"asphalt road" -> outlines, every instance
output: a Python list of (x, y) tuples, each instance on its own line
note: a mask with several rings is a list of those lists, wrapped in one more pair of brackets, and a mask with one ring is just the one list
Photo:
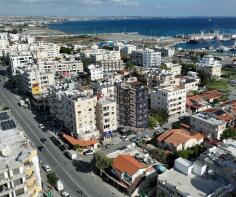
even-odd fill
[[(88, 172), (90, 171), (89, 164), (80, 159), (76, 164), (76, 168), (73, 164), (72, 161), (68, 160), (58, 148), (48, 139), (48, 141), (44, 146), (46, 150), (39, 152), (39, 156), (48, 163), (52, 170), (56, 172), (57, 176), (61, 179), (66, 189), (73, 197), (77, 196), (100, 197), (121, 196), (125, 196), (113, 188), (109, 185), (103, 182), (99, 177), (93, 176)], [(0, 99), (2, 103), (9, 107), (14, 117), (26, 133), (36, 147), (43, 144), (40, 142), (40, 138), (44, 137), (47, 138), (49, 137), (47, 133), (42, 132), (33, 116), (29, 110), (19, 107), (17, 103), (17, 99), (14, 94), (10, 92), (3, 87), (3, 79), (0, 82)], [(82, 195), (76, 191), (83, 191)], [(2, 79), (4, 77), (0, 77)]]

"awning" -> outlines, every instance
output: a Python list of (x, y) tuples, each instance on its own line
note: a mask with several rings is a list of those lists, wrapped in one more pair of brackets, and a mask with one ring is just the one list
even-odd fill
[(96, 140), (80, 140), (68, 135), (64, 134), (63, 136), (66, 141), (72, 145), (78, 145), (82, 147), (85, 147), (92, 146), (98, 143)]

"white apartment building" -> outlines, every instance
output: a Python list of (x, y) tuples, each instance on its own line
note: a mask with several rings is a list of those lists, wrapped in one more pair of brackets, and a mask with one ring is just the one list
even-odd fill
[(8, 33), (0, 33), (0, 57), (4, 56), (3, 55), (3, 51), (9, 47)]
[(221, 74), (221, 70), (222, 66), (220, 62), (217, 60), (216, 60), (211, 56), (207, 56), (201, 59), (200, 60), (197, 65), (197, 71), (202, 71), (207, 74), (210, 76), (208, 77), (215, 78), (220, 78)]
[(34, 53), (34, 58), (38, 60), (43, 59), (49, 59), (51, 60), (57, 58), (55, 57), (60, 57), (60, 46), (56, 44), (52, 43), (40, 42), (33, 45), (32, 46), (32, 50), (36, 51)]
[(129, 57), (133, 51), (134, 51), (138, 48), (134, 45), (126, 44), (128, 45), (126, 45), (120, 50), (121, 54), (122, 57), (125, 58)]
[(167, 87), (165, 88), (157, 89), (151, 92), (150, 96), (151, 98), (151, 109), (156, 110), (165, 110), (169, 116), (169, 117), (176, 116), (181, 116), (185, 114), (186, 102), (186, 90), (184, 89), (172, 87)]
[(91, 62), (96, 64), (97, 62), (109, 60), (112, 61), (122, 60), (121, 59), (120, 51), (114, 51), (102, 50), (104, 51), (100, 51), (97, 53), (90, 54), (90, 58)]
[(112, 136), (112, 132), (116, 130), (117, 130), (117, 117), (116, 106), (116, 102), (112, 100), (106, 100), (102, 99), (98, 101), (96, 107), (96, 119), (97, 127), (101, 134), (104, 138), (108, 138)]
[(161, 64), (161, 53), (159, 52), (154, 52), (154, 50), (150, 49), (145, 49), (143, 52), (143, 66), (144, 68), (157, 67)]
[(65, 92), (65, 94), (62, 94), (61, 97), (62, 110), (63, 114), (62, 116), (62, 120), (66, 128), (76, 137), (83, 140), (88, 140), (93, 138), (97, 138), (99, 136), (99, 132), (96, 128), (96, 120), (95, 109), (97, 101), (97, 98), (92, 95), (88, 95), (82, 94), (77, 91), (75, 92)]
[(39, 163), (39, 159), (35, 147), (27, 137), (22, 129), (16, 126), (16, 122), (12, 119), (11, 114), (7, 111), (1, 111), (0, 114), (1, 118), (0, 123), (0, 197), (21, 197), (25, 196), (38, 197), (42, 189)]
[(176, 76), (177, 75), (181, 75), (181, 72), (182, 66), (178, 64), (168, 63), (166, 63), (167, 68), (170, 72)]
[(12, 52), (14, 53), (9, 54), (10, 65), (11, 67), (12, 75), (16, 75), (17, 70), (24, 67), (24, 66), (28, 64), (32, 64), (34, 61), (31, 53), (27, 52), (16, 52), (18, 53)]
[(157, 52), (161, 52), (161, 56), (164, 57), (173, 57), (175, 53), (175, 49), (174, 48), (164, 47), (157, 47), (156, 45), (155, 50)]
[(197, 74), (198, 74), (198, 73), (190, 71), (189, 71), (186, 76), (182, 76), (176, 77), (176, 82), (177, 86), (180, 86), (181, 88), (185, 88), (186, 92), (195, 91), (193, 90), (198, 90), (199, 85), (200, 81), (200, 79)]
[(67, 61), (65, 60), (62, 60), (58, 61), (42, 61), (38, 62), (38, 66), (40, 70), (40, 71), (45, 72), (49, 72), (56, 73), (62, 75), (66, 74), (73, 75), (77, 75), (78, 72), (83, 72), (83, 63), (80, 61), (71, 60)]
[(206, 113), (202, 112), (203, 113), (198, 113), (191, 116), (190, 119), (190, 124), (191, 128), (195, 131), (203, 132), (207, 137), (212, 138), (220, 139), (220, 137), (223, 132), (226, 128), (226, 125), (227, 123), (221, 120), (219, 120), (211, 116)]
[(22, 73), (20, 79), (21, 79), (21, 83), (23, 90), (24, 91), (29, 93), (33, 95), (38, 94), (46, 93), (47, 92), (47, 88), (55, 83), (55, 78), (54, 80), (55, 75), (54, 73), (48, 72), (41, 72), (37, 69), (31, 68), (27, 69), (25, 69)]
[(90, 77), (92, 81), (98, 80), (103, 78), (104, 77), (103, 72), (103, 68), (98, 65), (91, 64), (93, 65), (89, 65), (88, 68), (90, 72)]
[(133, 51), (132, 50), (131, 58), (134, 63), (139, 66), (143, 66), (145, 68), (158, 67), (161, 63), (161, 53), (159, 52), (155, 52), (154, 50), (150, 49), (146, 48), (148, 49), (140, 49)]
[(211, 196), (218, 197), (223, 197), (228, 195), (231, 191), (231, 184), (226, 180), (221, 177), (214, 175), (208, 174), (209, 170), (212, 170), (215, 174), (214, 169), (210, 168), (203, 162), (197, 161), (193, 163), (187, 160), (182, 158), (175, 159), (175, 164), (174, 168), (170, 169), (159, 175), (157, 179), (157, 196), (166, 196), (170, 197), (170, 196), (193, 197), (207, 197)]

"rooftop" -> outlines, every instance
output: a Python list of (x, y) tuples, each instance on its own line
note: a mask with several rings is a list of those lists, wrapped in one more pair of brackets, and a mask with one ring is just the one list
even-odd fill
[(209, 195), (214, 192), (219, 188), (224, 185), (228, 184), (223, 180), (216, 176), (209, 177), (211, 176), (207, 175), (201, 177), (193, 174), (191, 174), (187, 176), (184, 174), (172, 168), (172, 169), (169, 170), (160, 175), (159, 176), (158, 180), (165, 182), (166, 180), (166, 184), (176, 187), (178, 191), (182, 192), (185, 196), (197, 197), (201, 196), (205, 196)]
[(225, 123), (224, 121), (216, 119), (216, 118), (209, 116), (209, 114), (207, 113), (201, 112), (203, 113), (198, 113), (191, 116), (198, 119), (199, 119), (205, 122), (208, 122), (210, 124), (217, 125), (221, 125)]
[(125, 155), (120, 155), (116, 158), (113, 161), (113, 168), (119, 171), (120, 172), (125, 172), (131, 175), (135, 174), (138, 170), (146, 168), (145, 167), (145, 165), (136, 160), (134, 157), (127, 154), (123, 154)]
[(0, 126), (0, 170), (8, 167), (10, 168), (14, 168), (14, 166), (17, 166), (24, 162), (26, 158), (30, 155), (32, 150), (34, 150), (33, 146), (20, 128), (18, 128), (15, 122), (11, 117), (11, 116), (10, 112), (6, 111), (2, 112), (0, 112)]

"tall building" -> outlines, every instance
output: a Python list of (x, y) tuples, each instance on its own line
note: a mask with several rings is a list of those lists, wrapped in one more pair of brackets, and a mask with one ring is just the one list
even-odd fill
[(11, 118), (11, 114), (7, 111), (1, 111), (0, 114), (0, 197), (21, 197), (28, 196), (35, 197), (39, 196), (39, 192), (42, 190), (38, 155), (37, 156), (37, 151), (33, 145), (21, 129), (17, 127), (15, 121)]
[(101, 134), (103, 136), (106, 138), (112, 136), (112, 132), (116, 130), (117, 130), (117, 117), (116, 106), (116, 102), (111, 100), (100, 100), (97, 102), (96, 109), (96, 117), (97, 127)]
[(145, 68), (158, 67), (161, 63), (161, 53), (159, 52), (155, 52), (154, 50), (150, 49), (146, 48), (148, 49), (140, 49), (133, 51), (132, 50), (131, 58), (134, 63), (135, 64), (139, 66), (143, 66)]
[(126, 126), (131, 126), (139, 128), (144, 128), (148, 127), (148, 88), (141, 83), (142, 82), (135, 81), (134, 82), (128, 83), (120, 83), (116, 84), (115, 95), (117, 103), (117, 107), (118, 119), (119, 125)]
[(175, 116), (180, 116), (185, 114), (186, 102), (186, 90), (181, 88), (171, 87), (165, 87), (167, 88), (163, 88), (157, 89), (151, 92), (151, 109), (156, 110), (165, 110), (170, 117)]

